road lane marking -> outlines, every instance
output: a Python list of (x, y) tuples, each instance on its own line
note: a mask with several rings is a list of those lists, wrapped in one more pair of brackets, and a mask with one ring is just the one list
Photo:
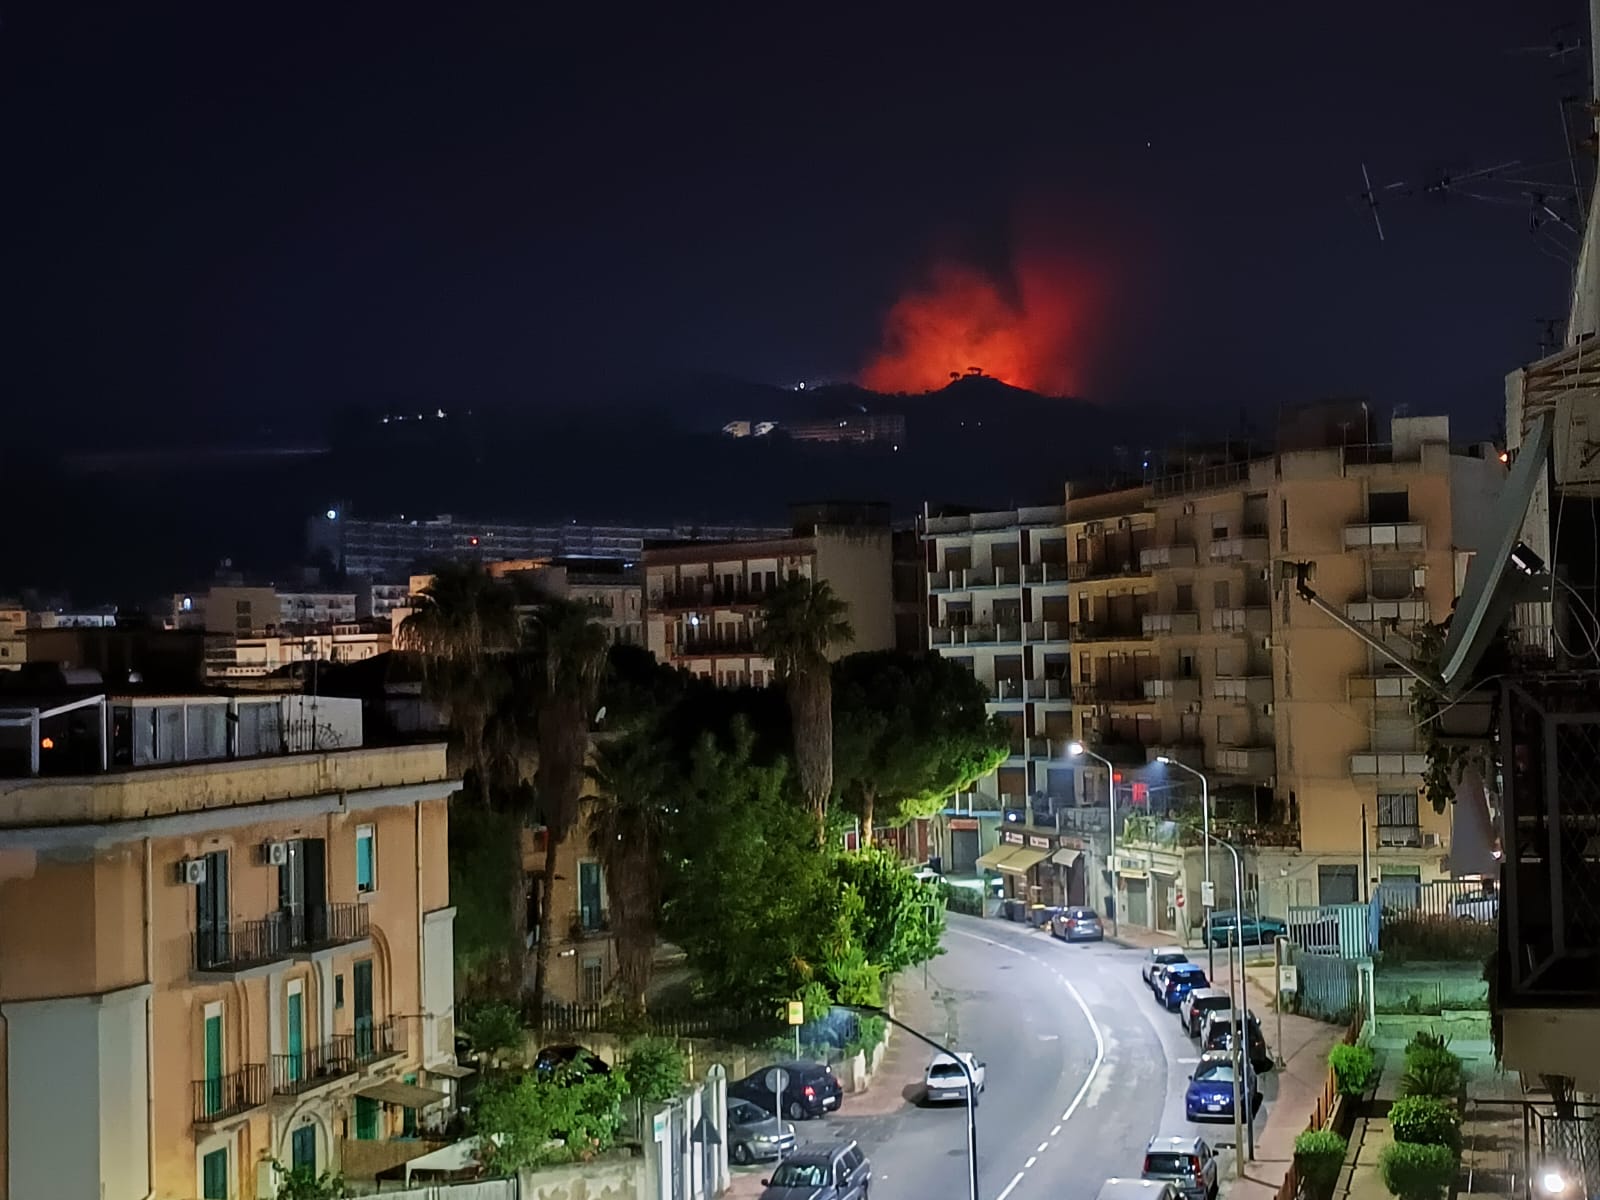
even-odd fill
[(1037, 1160), (1037, 1156), (1030, 1156), (1025, 1162), (1024, 1167), (1024, 1171), (1033, 1167)]
[(1043, 1153), (1047, 1148), (1049, 1143), (1046, 1141), (1041, 1143), (1037, 1148), (1036, 1153)]
[(1062, 1127), (1059, 1123), (1050, 1130), (1051, 1138), (1059, 1134)]
[(1019, 1183), (1023, 1178), (1023, 1172), (1019, 1171), (1011, 1180), (995, 1200), (1006, 1200)]

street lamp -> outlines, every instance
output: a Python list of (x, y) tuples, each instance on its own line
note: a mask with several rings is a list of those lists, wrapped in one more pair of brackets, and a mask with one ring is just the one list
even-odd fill
[(1119, 914), (1120, 904), (1117, 896), (1115, 801), (1114, 767), (1109, 760), (1088, 750), (1082, 742), (1074, 740), (1068, 744), (1068, 753), (1071, 758), (1085, 757), (1093, 759), (1105, 767), (1107, 775), (1108, 812), (1110, 835), (1109, 853), (1110, 895), (1110, 913), (1114, 937), (1119, 937)]
[(977, 1100), (977, 1087), (971, 1068), (959, 1052), (943, 1045), (897, 1019), (882, 1008), (858, 1005), (837, 1005), (837, 1007), (860, 1014), (877, 1016), (937, 1051), (950, 1054), (966, 1079), (967, 1102), (966, 1107), (969, 1172), (969, 1200), (979, 1200), (977, 1133), (975, 1115)]
[[(1175, 767), (1190, 774), (1199, 779), (1202, 791), (1202, 825), (1205, 886), (1202, 898), (1205, 917), (1204, 932), (1208, 953), (1208, 978), (1215, 981), (1214, 947), (1211, 926), (1212, 899), (1214, 901), (1214, 886), (1211, 872), (1208, 780), (1202, 772), (1170, 756), (1160, 754), (1155, 761), (1164, 765)], [(1242, 905), (1242, 896), (1236, 889), (1235, 902), (1237, 909)]]
[[(1242, 910), (1237, 903), (1234, 911), (1238, 954), (1238, 988), (1234, 1011), (1233, 1040), (1235, 1051), (1235, 1065), (1234, 1070), (1235, 1178), (1242, 1176), (1242, 1153), (1245, 1148), (1245, 1129), (1249, 1131), (1249, 1153), (1253, 1160), (1253, 1110), (1248, 1127), (1244, 1123), (1243, 1108), (1251, 1098), (1242, 1095), (1244, 1074), (1249, 1057), (1247, 982), (1245, 978), (1242, 933)], [(1233, 859), (1236, 895), (1242, 894), (1242, 864), (1237, 849), (1230, 843), (1214, 837), (1208, 831), (1203, 833), (1208, 845), (1212, 840), (1228, 851)]]

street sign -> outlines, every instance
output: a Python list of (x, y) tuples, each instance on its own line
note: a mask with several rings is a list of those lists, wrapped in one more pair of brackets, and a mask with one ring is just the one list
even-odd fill
[(788, 1001), (787, 1006), (787, 1023), (792, 1026), (798, 1026), (804, 1024), (804, 1003), (800, 1001)]
[(775, 1096), (780, 1095), (785, 1089), (789, 1080), (789, 1073), (781, 1068), (774, 1067), (765, 1072), (764, 1081), (768, 1089), (773, 1092)]
[(1298, 989), (1297, 967), (1291, 963), (1280, 963), (1278, 967), (1278, 990), (1282, 993), (1296, 993)]
[(1201, 882), (1202, 902), (1202, 907), (1209, 909), (1215, 907), (1215, 882), (1207, 880)]
[(1175, 903), (1176, 907), (1181, 908), (1185, 906), (1185, 895), (1180, 891), (1175, 898)]

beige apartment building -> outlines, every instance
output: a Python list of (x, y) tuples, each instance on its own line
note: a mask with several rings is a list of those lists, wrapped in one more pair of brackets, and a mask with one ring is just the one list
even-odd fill
[(884, 505), (816, 505), (797, 507), (791, 537), (724, 543), (695, 542), (644, 549), (645, 646), (661, 661), (713, 679), (721, 686), (764, 686), (773, 680), (774, 664), (756, 650), (761, 605), (782, 580), (795, 576), (828, 581), (835, 595), (846, 603), (855, 640), (834, 650), (834, 656), (895, 647), (892, 537)]
[(132, 1200), (249, 1200), (274, 1193), (273, 1161), (362, 1177), (421, 1152), (415, 1134), (444, 1119), (460, 1072), (454, 1062), (453, 942), (447, 859), (449, 779), (444, 745), (363, 746), (359, 702), (291, 696), (128, 696), (81, 690), (49, 696), (0, 695), (0, 1196), (13, 1200), (61, 1196)]
[[(1078, 735), (1119, 768), (1118, 801), (1124, 813), (1162, 812), (1165, 789), (1196, 800), (1199, 788), (1190, 774), (1157, 761), (1165, 755), (1207, 775), (1215, 830), (1248, 849), (1245, 889), (1268, 912), (1281, 914), (1291, 905), (1358, 901), (1383, 879), (1449, 877), (1449, 822), (1419, 798), (1422, 741), (1409, 708), (1410, 677), (1357, 636), (1297, 596), (1293, 563), (1315, 562), (1314, 587), (1345, 619), (1405, 654), (1424, 624), (1447, 618), (1472, 548), (1468, 531), (1497, 493), (1504, 470), (1491, 446), (1451, 449), (1447, 419), (1396, 417), (1388, 441), (1348, 440), (1350, 421), (1288, 431), (1271, 457), (1196, 456), (1187, 469), (1137, 489), (1067, 497), (1067, 534), (1072, 545), (1073, 691)], [(1170, 929), (1196, 917), (1198, 838), (1192, 848), (1127, 845), (1116, 866), (1122, 912), (1132, 923)], [(1219, 905), (1231, 901), (1231, 871), (1216, 865)], [(1098, 801), (1105, 784), (1088, 782), (1085, 800)]]
[(26, 632), (29, 624), (27, 611), (24, 607), (0, 605), (0, 671), (18, 671), (28, 658)]
[(927, 515), (921, 524), (927, 567), (928, 640), (931, 650), (968, 668), (988, 692), (989, 711), (1006, 722), (1011, 732), (1011, 755), (969, 793), (955, 796), (940, 822), (934, 842), (950, 870), (966, 871), (997, 845), (1000, 824), (1052, 824), (1054, 808), (1074, 803), (1073, 772), (1065, 747), (1072, 737), (1069, 662), (1069, 549), (1061, 506), (1042, 506), (995, 512)]

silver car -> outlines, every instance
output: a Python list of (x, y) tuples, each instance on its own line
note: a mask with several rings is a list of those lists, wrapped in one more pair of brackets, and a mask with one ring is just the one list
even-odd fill
[(1216, 1200), (1218, 1192), (1218, 1174), (1215, 1151), (1202, 1139), (1189, 1135), (1159, 1135), (1150, 1140), (1146, 1151), (1143, 1169), (1143, 1179), (1170, 1182), (1186, 1200)]
[(1106, 1180), (1097, 1193), (1096, 1200), (1181, 1200), (1178, 1190), (1168, 1181), (1113, 1177)]
[(763, 1180), (764, 1190), (760, 1200), (866, 1200), (871, 1178), (871, 1164), (855, 1141), (803, 1145), (778, 1165), (770, 1179)]
[(794, 1125), (783, 1122), (758, 1106), (743, 1100), (731, 1099), (727, 1108), (729, 1155), (734, 1163), (744, 1164), (781, 1158), (792, 1152), (796, 1142)]
[(1153, 986), (1153, 974), (1156, 967), (1179, 962), (1187, 962), (1188, 958), (1184, 949), (1176, 945), (1153, 947), (1145, 957), (1141, 965), (1141, 977), (1147, 986)]

